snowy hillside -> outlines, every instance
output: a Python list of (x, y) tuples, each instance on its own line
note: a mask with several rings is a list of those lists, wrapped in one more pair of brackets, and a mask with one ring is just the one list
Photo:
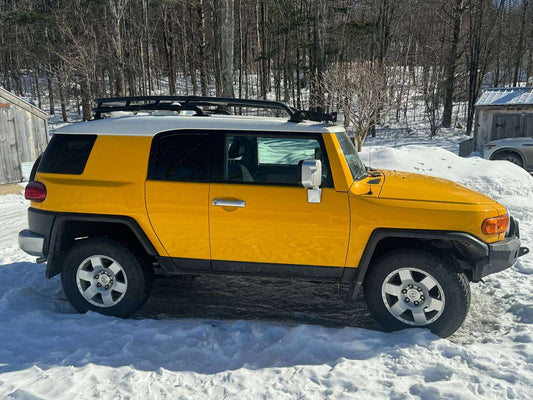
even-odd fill
[[(123, 320), (93, 314), (77, 315), (66, 300), (57, 277), (49, 281), (44, 278), (44, 266), (32, 264), (33, 259), (18, 250), (15, 233), (26, 227), (26, 203), (20, 195), (3, 195), (0, 202), (0, 398), (27, 399), (149, 398), (218, 399), (226, 398), (309, 399), (340, 398), (367, 399), (507, 399), (527, 399), (533, 380), (533, 255), (524, 256), (514, 268), (486, 278), (486, 284), (472, 285), (472, 303), (469, 316), (460, 330), (447, 341), (420, 329), (389, 333), (378, 332), (361, 299), (357, 305), (343, 298), (346, 288), (335, 285), (231, 278), (201, 278), (191, 282), (161, 283), (150, 301), (135, 319)], [(464, 159), (441, 147), (452, 148), (455, 140), (444, 140), (431, 147), (415, 145), (392, 147), (372, 146), (371, 166), (416, 172), (450, 179), (491, 196), (503, 203), (520, 222), (524, 244), (533, 249), (533, 178), (519, 168), (507, 162), (491, 162), (476, 158)], [(362, 153), (366, 163), (370, 162), (369, 147)]]

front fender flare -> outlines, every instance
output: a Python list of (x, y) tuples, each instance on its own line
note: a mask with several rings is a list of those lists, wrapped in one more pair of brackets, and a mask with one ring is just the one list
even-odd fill
[(376, 249), (381, 240), (391, 238), (404, 238), (418, 240), (434, 240), (451, 241), (459, 242), (464, 245), (472, 258), (472, 262), (476, 263), (483, 259), (488, 258), (489, 254), (489, 246), (474, 236), (466, 232), (425, 230), (401, 229), (380, 228), (373, 231), (368, 241), (357, 268), (346, 268), (342, 281), (351, 282), (351, 297), (356, 298), (361, 289), (367, 271), (370, 265)]

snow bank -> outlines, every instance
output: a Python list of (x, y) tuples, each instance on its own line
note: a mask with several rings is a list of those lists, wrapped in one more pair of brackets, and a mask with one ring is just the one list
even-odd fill
[[(58, 277), (48, 281), (44, 278), (44, 267), (31, 264), (32, 258), (17, 250), (16, 232), (26, 226), (26, 203), (21, 196), (9, 195), (0, 198), (0, 398), (32, 399), (139, 398), (186, 398), (202, 399), (215, 398), (320, 399), (327, 398), (380, 399), (478, 399), (528, 398), (531, 392), (533, 353), (532, 256), (525, 257), (514, 268), (488, 278), (486, 285), (472, 285), (473, 297), (470, 314), (462, 328), (448, 341), (419, 329), (388, 333), (353, 327), (337, 329), (291, 321), (267, 322), (257, 320), (165, 319), (120, 320), (91, 313), (78, 316), (63, 296)], [(520, 219), (524, 241), (533, 249), (533, 178), (508, 162), (489, 162), (478, 158), (462, 159), (443, 149), (408, 145), (400, 149), (377, 147), (372, 148), (372, 166), (423, 173), (450, 179), (492, 196), (506, 205), (511, 213)], [(335, 298), (333, 293), (323, 307), (335, 311)], [(228, 295), (220, 291), (217, 296), (222, 302)], [(369, 153), (366, 149), (363, 156), (368, 164)], [(291, 295), (300, 287), (294, 283)], [(240, 290), (247, 294), (246, 282)]]
[(520, 197), (531, 200), (533, 199), (533, 177), (520, 167), (506, 161), (490, 161), (478, 157), (464, 158), (442, 148), (417, 145), (410, 145), (399, 148), (380, 146), (364, 147), (360, 155), (365, 164), (375, 168), (398, 170), (423, 174), (451, 180), (483, 193), (489, 194), (497, 200), (503, 200), (511, 197)]
[[(478, 157), (464, 158), (442, 148), (416, 145), (409, 145), (399, 148), (394, 148), (382, 146), (365, 147), (360, 155), (365, 164), (372, 167), (418, 173), (451, 180), (477, 191), (488, 195), (505, 205), (510, 213), (519, 220), (522, 228), (523, 238), (530, 242), (533, 241), (532, 233), (533, 229), (533, 177), (523, 169), (507, 161), (490, 161)], [(520, 263), (519, 268), (523, 268)]]

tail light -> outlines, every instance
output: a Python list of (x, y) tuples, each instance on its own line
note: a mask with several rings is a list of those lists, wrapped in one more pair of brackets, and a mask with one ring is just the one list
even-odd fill
[(25, 189), (25, 199), (36, 202), (41, 202), (45, 200), (47, 195), (46, 189), (45, 185), (39, 182), (35, 181), (30, 181), (27, 185)]
[(484, 234), (489, 235), (495, 234), (504, 233), (508, 230), (509, 226), (509, 222), (510, 218), (507, 214), (506, 215), (490, 218), (483, 221), (481, 229)]

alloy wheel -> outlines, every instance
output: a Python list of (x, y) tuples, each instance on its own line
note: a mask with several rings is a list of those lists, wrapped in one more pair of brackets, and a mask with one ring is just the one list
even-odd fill
[(82, 261), (77, 270), (76, 275), (76, 281), (79, 292), (85, 300), (94, 305), (101, 307), (111, 307), (119, 303), (125, 295), (128, 286), (127, 277), (123, 267), (117, 261), (110, 257), (102, 255), (95, 255), (89, 257)]
[(445, 298), (443, 289), (436, 279), (428, 273), (416, 268), (406, 267), (397, 269), (388, 275), (383, 282), (382, 287), (382, 296), (384, 304), (390, 313), (397, 319), (407, 324), (419, 326), (427, 325), (438, 319), (444, 310), (445, 304)]

